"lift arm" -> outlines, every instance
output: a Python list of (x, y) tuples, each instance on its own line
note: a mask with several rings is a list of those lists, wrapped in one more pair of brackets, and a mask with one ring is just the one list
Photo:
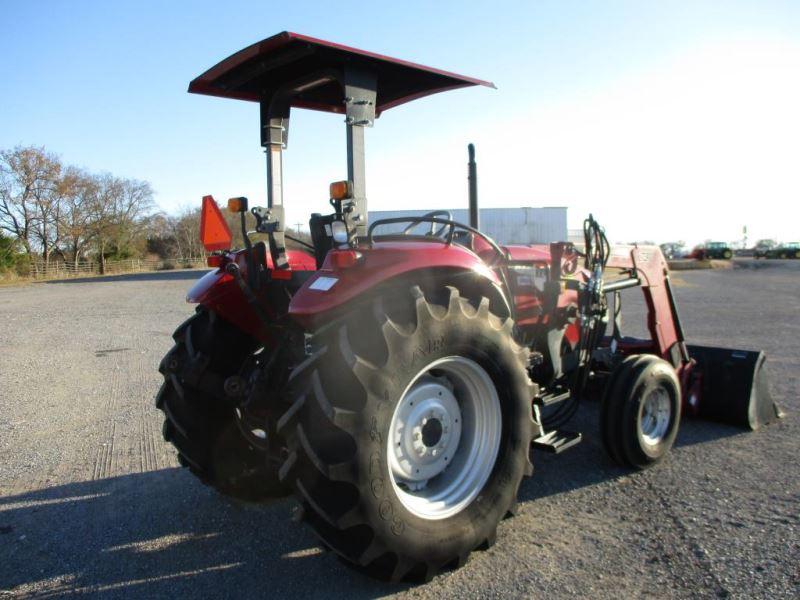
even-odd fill
[(614, 246), (605, 269), (619, 269), (628, 273), (629, 277), (606, 282), (603, 289), (606, 294), (630, 287), (641, 286), (648, 312), (647, 323), (653, 345), (652, 351), (671, 363), (677, 369), (689, 363), (690, 359), (671, 287), (667, 263), (660, 249), (655, 246)]

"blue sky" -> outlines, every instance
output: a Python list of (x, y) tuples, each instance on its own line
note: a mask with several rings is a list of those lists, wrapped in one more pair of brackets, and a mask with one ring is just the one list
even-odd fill
[[(567, 2), (414, 2), (366, 4), (359, 2), (122, 2), (0, 0), (0, 149), (20, 144), (44, 145), (69, 163), (151, 181), (160, 207), (173, 213), (212, 192), (218, 199), (247, 194), (254, 203), (264, 201), (264, 164), (258, 141), (256, 104), (186, 94), (188, 82), (213, 64), (250, 43), (286, 29), (494, 81), (499, 90), (475, 88), (441, 94), (386, 112), (367, 135), (370, 208), (458, 207), (466, 203), (465, 145), (472, 140), (478, 144), (481, 201), (484, 206), (567, 205), (573, 227), (591, 209), (616, 240), (736, 239), (746, 224), (752, 237), (800, 238), (800, 147), (800, 2)], [(345, 176), (342, 117), (295, 110), (286, 160), (286, 201), (292, 223), (326, 207), (327, 183)]]

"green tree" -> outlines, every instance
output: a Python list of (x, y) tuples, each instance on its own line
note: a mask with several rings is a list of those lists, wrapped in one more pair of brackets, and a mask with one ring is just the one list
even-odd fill
[(6, 236), (0, 231), (0, 273), (17, 270), (21, 264), (21, 259), (25, 257), (20, 252), (20, 245), (18, 239)]

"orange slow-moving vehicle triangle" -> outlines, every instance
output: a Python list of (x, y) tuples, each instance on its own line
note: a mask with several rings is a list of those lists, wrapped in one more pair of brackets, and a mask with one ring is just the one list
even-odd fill
[(232, 238), (232, 234), (217, 204), (211, 195), (203, 196), (200, 229), (200, 235), (201, 241), (206, 250), (211, 251), (230, 249)]

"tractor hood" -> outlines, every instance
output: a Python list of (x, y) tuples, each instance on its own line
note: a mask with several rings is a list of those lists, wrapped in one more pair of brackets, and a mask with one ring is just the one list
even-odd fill
[[(289, 32), (282, 32), (241, 50), (216, 65), (192, 81), (188, 92), (258, 102), (286, 84), (308, 78), (307, 90), (296, 93), (290, 106), (339, 113), (345, 112), (341, 79), (337, 74), (346, 66), (367, 69), (377, 75), (376, 113), (424, 96), (452, 89), (480, 85), (495, 88), (494, 84), (484, 81)], [(330, 79), (325, 79), (326, 72), (331, 74)], [(319, 74), (323, 79), (314, 80)]]

